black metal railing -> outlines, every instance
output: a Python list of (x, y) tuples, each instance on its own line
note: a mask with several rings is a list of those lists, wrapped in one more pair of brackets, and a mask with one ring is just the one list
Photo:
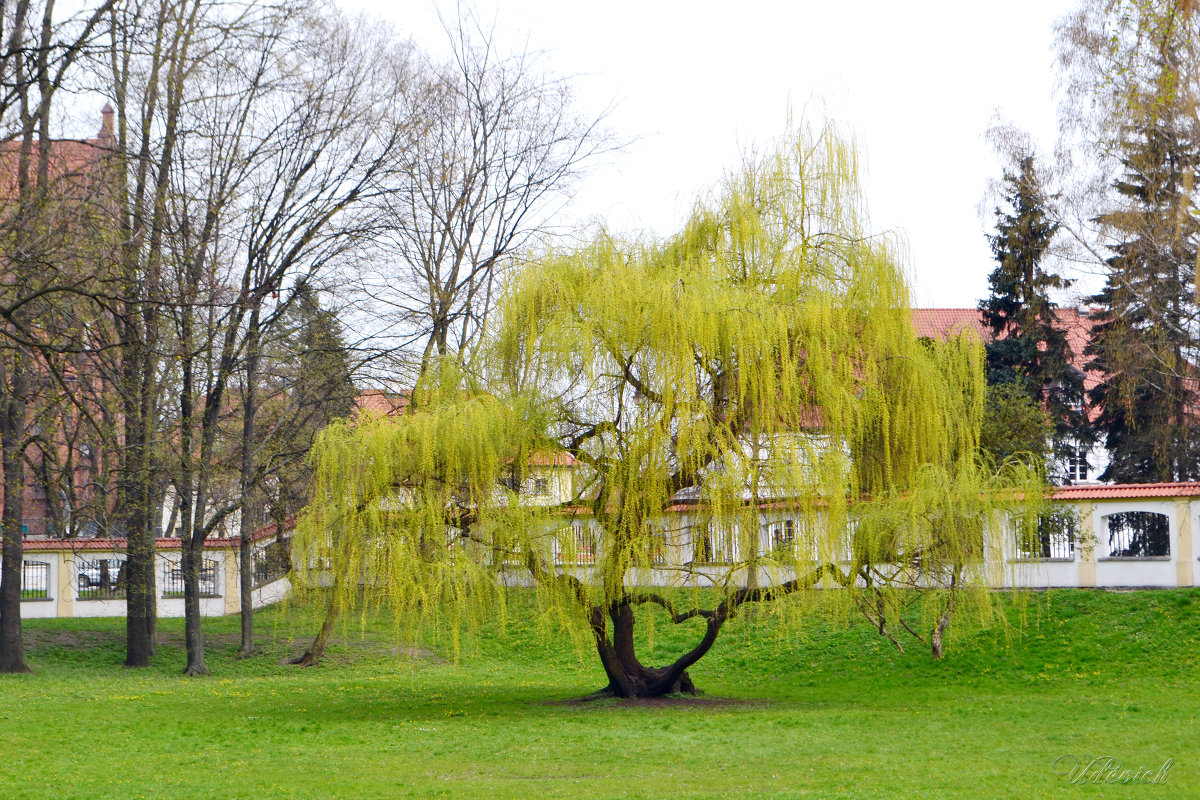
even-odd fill
[(24, 600), (49, 599), (50, 565), (46, 562), (23, 561), (22, 565), (20, 598)]
[(1109, 557), (1122, 558), (1137, 558), (1166, 557), (1170, 555), (1169, 529), (1168, 516), (1160, 513), (1141, 511), (1132, 511), (1113, 514), (1106, 516), (1109, 544)]
[(1016, 549), (1018, 558), (1033, 560), (1067, 560), (1074, 559), (1078, 528), (1078, 520), (1076, 514), (1068, 510), (1055, 510), (1039, 515), (1035, 524), (1023, 520), (1018, 523), (1016, 533)]
[[(164, 564), (163, 573), (163, 597), (182, 597), (185, 592), (185, 585), (183, 571), (181, 565), (175, 561)], [(199, 574), (199, 594), (203, 597), (214, 597), (219, 596), (219, 576), (218, 563), (214, 560), (204, 559)]]
[(287, 542), (274, 542), (253, 554), (253, 570), (252, 586), (257, 587), (270, 583), (283, 577), (289, 573), (291, 569), (290, 549)]
[(98, 558), (99, 559), (76, 560), (75, 565), (75, 578), (78, 600), (108, 600), (125, 598), (126, 576), (126, 560), (118, 558)]

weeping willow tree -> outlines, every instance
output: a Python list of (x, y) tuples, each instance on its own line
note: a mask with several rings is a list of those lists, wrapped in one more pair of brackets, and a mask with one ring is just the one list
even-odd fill
[[(333, 584), (341, 606), (387, 604), (405, 624), (432, 622), (456, 635), (504, 604), (503, 583), (534, 585), (540, 602), (595, 647), (608, 681), (604, 692), (626, 698), (695, 691), (687, 670), (709, 651), (727, 621), (751, 607), (864, 614), (885, 637), (915, 635), (940, 655), (944, 630), (957, 609), (987, 618), (985, 526), (1024, 497), (1022, 513), (1034, 514), (1041, 476), (980, 461), (979, 432), (984, 392), (983, 348), (968, 339), (927, 342), (914, 336), (899, 257), (892, 241), (869, 233), (853, 145), (831, 128), (791, 135), (770, 156), (751, 161), (697, 210), (681, 233), (665, 242), (625, 242), (604, 234), (582, 248), (547, 254), (515, 280), (489, 339), (487, 368), (473, 379), (444, 369), (418, 388), (412, 414), (330, 428), (319, 443), (316, 497), (300, 524), (298, 547)], [(663, 619), (697, 627), (694, 646), (665, 665), (641, 663), (633, 635), (639, 615)], [(546, 454), (575, 463), (571, 492), (549, 505), (533, 503), (518, 490)], [(594, 564), (562, 566), (567, 542), (581, 530), (596, 537)], [(804, 613), (781, 616), (799, 626)]]

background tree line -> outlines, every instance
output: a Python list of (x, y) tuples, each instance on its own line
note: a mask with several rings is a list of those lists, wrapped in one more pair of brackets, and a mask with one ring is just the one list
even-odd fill
[[(320, 427), (352, 410), (357, 380), (392, 378), (396, 391), (409, 387), (433, 355), (468, 359), (509, 257), (533, 236), (581, 166), (610, 145), (593, 120), (574, 111), (569, 84), (543, 71), (535, 53), (507, 54), (469, 14), (448, 25), (449, 55), (436, 58), (387, 28), (304, 0), (103, 0), (62, 12), (52, 0), (0, 7), (0, 115), (4, 188), (0, 229), (0, 450), (4, 466), (3, 569), (0, 590), (0, 671), (26, 670), (20, 638), (20, 579), (25, 488), (35, 481), (47, 489), (58, 535), (76, 536), (84, 529), (126, 539), (127, 665), (144, 667), (155, 650), (155, 538), (166, 528), (181, 537), (189, 675), (206, 673), (199, 610), (204, 541), (236, 518), (242, 543), (243, 652), (253, 651), (249, 535), (265, 519), (281, 521), (301, 505), (309, 475), (303, 459)], [(107, 102), (101, 132), (91, 139), (65, 142), (51, 126), (70, 109)], [(88, 486), (79, 486), (80, 459), (89, 460)]]
[[(1200, 477), (1200, 435), (1198, 427), (1200, 328), (1196, 266), (1200, 235), (1195, 194), (1200, 142), (1200, 20), (1194, 0), (1086, 0), (1059, 22), (1056, 31), (1063, 102), (1060, 107), (1061, 136), (1055, 159), (1038, 156), (1028, 139), (1003, 128), (998, 139), (1007, 162), (991, 239), (998, 264), (990, 279), (991, 295), (979, 305), (994, 340), (989, 345), (989, 421), (992, 452), (1001, 458), (1018, 451), (1052, 455), (1059, 466), (1086, 453), (1095, 441), (1104, 443), (1110, 460), (1099, 479), (1125, 483), (1195, 480)], [(1103, 286), (1080, 299), (1095, 309), (1083, 365), (1072, 356), (1054, 300), (1072, 283), (1057, 273), (1064, 267), (1104, 277)], [(1095, 385), (1084, 393), (1085, 371)]]

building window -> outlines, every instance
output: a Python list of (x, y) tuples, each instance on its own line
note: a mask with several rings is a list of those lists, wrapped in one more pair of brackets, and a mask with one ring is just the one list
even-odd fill
[(549, 479), (544, 477), (534, 478), (533, 494), (537, 497), (546, 497), (550, 495), (549, 486)]
[(787, 519), (771, 527), (771, 550), (774, 555), (794, 556), (795, 548), (795, 520)]
[(1113, 514), (1104, 517), (1107, 525), (1110, 558), (1143, 558), (1166, 557), (1170, 555), (1169, 532), (1169, 520), (1165, 514), (1141, 511), (1132, 511)]
[(1071, 455), (1066, 458), (1066, 476), (1069, 481), (1074, 482), (1083, 482), (1089, 480), (1089, 467), (1087, 459), (1087, 450), (1078, 446)]

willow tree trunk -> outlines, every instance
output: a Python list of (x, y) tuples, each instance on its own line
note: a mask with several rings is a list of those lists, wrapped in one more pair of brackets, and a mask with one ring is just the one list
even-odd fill
[(696, 689), (687, 670), (710, 649), (724, 621), (724, 616), (716, 614), (708, 618), (706, 632), (700, 643), (691, 651), (670, 664), (662, 667), (651, 667), (642, 664), (636, 656), (634, 641), (635, 616), (633, 606), (622, 602), (611, 607), (607, 613), (613, 627), (611, 640), (606, 634), (605, 611), (598, 607), (591, 609), (591, 626), (596, 640), (598, 653), (609, 682), (600, 694), (625, 698), (650, 698), (673, 694), (697, 694)]
[(313, 641), (302, 655), (292, 660), (292, 664), (304, 667), (317, 666), (323, 656), (329, 639), (335, 626), (338, 615), (335, 602), (331, 599), (326, 615), (319, 632)]

